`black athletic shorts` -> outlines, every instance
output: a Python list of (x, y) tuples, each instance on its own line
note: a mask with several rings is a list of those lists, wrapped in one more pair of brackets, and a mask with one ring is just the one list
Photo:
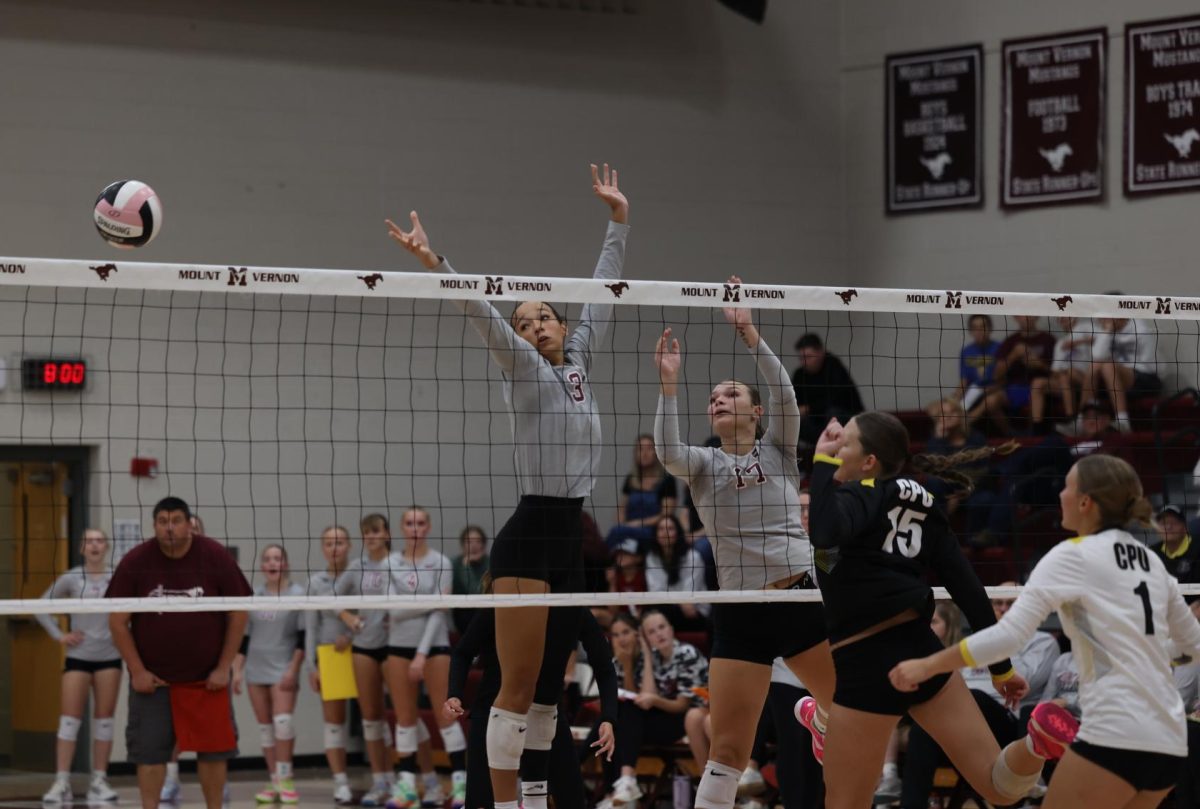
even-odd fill
[[(738, 660), (770, 666), (776, 657), (789, 658), (811, 648), (828, 639), (823, 604), (817, 602), (758, 602), (719, 604), (713, 606), (714, 639), (711, 657)], [(797, 585), (797, 589), (813, 589), (810, 578)]]
[(74, 658), (68, 656), (65, 659), (63, 672), (76, 671), (83, 672), (89, 674), (93, 674), (99, 671), (110, 669), (115, 669), (120, 670), (123, 664), (120, 658), (108, 660), (93, 661)]
[[(385, 646), (387, 656), (403, 658), (412, 661), (415, 657), (418, 650), (414, 647), (409, 647)], [(451, 652), (450, 646), (432, 646), (427, 653), (427, 657), (444, 656), (449, 656)]]
[(835, 703), (844, 707), (871, 713), (899, 716), (905, 714), (912, 706), (922, 704), (936, 695), (950, 678), (950, 674), (940, 674), (923, 683), (914, 692), (900, 692), (892, 686), (888, 674), (895, 665), (904, 660), (923, 657), (941, 651), (943, 646), (926, 621), (918, 618), (886, 629), (876, 634), (834, 650), (832, 654), (836, 674)]
[(1108, 771), (1130, 784), (1138, 791), (1159, 791), (1174, 787), (1187, 761), (1186, 757), (1100, 746), (1077, 740), (1069, 747), (1073, 752), (1094, 764)]
[(388, 647), (381, 647), (368, 649), (352, 645), (351, 648), (352, 653), (368, 657), (379, 663), (383, 663), (388, 655)]
[(533, 579), (546, 582), (552, 592), (578, 592), (583, 588), (582, 527), (581, 517), (583, 498), (562, 498), (526, 495), (521, 497), (517, 509), (496, 536), (490, 551), (490, 569), (493, 579), (516, 577)]

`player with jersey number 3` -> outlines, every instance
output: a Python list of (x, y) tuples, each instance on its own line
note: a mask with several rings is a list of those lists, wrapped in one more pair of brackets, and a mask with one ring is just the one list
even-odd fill
[[(769, 393), (766, 431), (760, 426), (765, 412), (757, 389), (737, 380), (721, 381), (711, 392), (707, 411), (712, 428), (722, 442), (719, 448), (687, 446), (681, 442), (676, 398), (682, 353), (678, 342), (667, 328), (657, 342), (655, 358), (662, 388), (655, 425), (655, 447), (667, 471), (689, 482), (696, 507), (714, 545), (721, 589), (814, 589), (811, 548), (801, 520), (797, 447), (801, 417), (788, 373), (754, 326), (750, 308), (724, 308), (724, 316), (754, 358)], [(747, 765), (770, 684), (773, 660), (780, 656), (813, 692), (824, 714), (834, 692), (834, 673), (820, 601), (719, 604), (714, 609), (714, 647), (709, 679), (712, 734), (710, 756), (697, 791), (695, 805), (701, 809), (733, 809), (739, 780)], [(819, 753), (823, 719), (812, 712), (809, 717), (818, 726), (813, 751)], [(741, 284), (735, 276), (728, 283)]]
[(1180, 595), (1177, 584), (1157, 555), (1124, 529), (1133, 521), (1148, 522), (1152, 512), (1135, 471), (1126, 461), (1098, 453), (1079, 460), (1069, 472), (1060, 499), (1063, 527), (1080, 535), (1056, 546), (1037, 564), (1019, 598), (998, 623), (935, 655), (899, 663), (889, 675), (897, 688), (910, 691), (929, 678), (965, 665), (983, 664), (1019, 650), (1050, 612), (1057, 611), (1079, 667), (1082, 725), (1053, 775), (1043, 808), (1140, 809), (1157, 806), (1174, 785), (1187, 758), (1187, 734), (1184, 707), (1173, 682), (1168, 644), (1195, 657), (1200, 656), (1200, 626)]
[[(490, 356), (503, 373), (504, 394), (512, 423), (518, 486), (521, 496), (516, 511), (494, 539), (490, 560), (495, 593), (524, 595), (579, 591), (583, 587), (582, 504), (597, 479), (603, 444), (599, 411), (589, 379), (593, 354), (601, 345), (611, 317), (612, 304), (587, 304), (572, 334), (564, 318), (547, 301), (521, 301), (507, 320), (486, 299), (456, 301), (489, 350)], [(486, 742), (496, 809), (517, 809), (517, 773), (524, 749), (550, 751), (557, 727), (557, 706), (563, 687), (563, 672), (579, 636), (579, 610), (572, 608), (549, 609), (541, 605), (496, 610), (496, 643), (502, 681), (488, 718)], [(621, 277), (628, 227), (628, 201), (618, 187), (618, 173), (591, 165), (592, 192), (610, 208), (611, 218), (593, 277), (615, 281)], [(431, 249), (429, 238), (413, 210), (409, 232), (388, 220), (389, 236), (415, 255), (428, 270), (453, 273), (449, 263)], [(522, 773), (522, 779), (544, 794), (545, 773)]]

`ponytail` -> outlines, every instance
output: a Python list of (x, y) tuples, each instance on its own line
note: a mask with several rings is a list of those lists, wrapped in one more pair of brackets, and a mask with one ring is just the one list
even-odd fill
[(914, 471), (926, 474), (944, 481), (958, 488), (962, 494), (970, 495), (975, 489), (975, 477), (959, 467), (972, 465), (996, 455), (1008, 455), (1021, 446), (1015, 441), (1009, 441), (996, 447), (988, 446), (979, 448), (959, 451), (949, 455), (919, 454), (911, 458), (911, 465)]
[(1132, 523), (1150, 526), (1153, 513), (1152, 506), (1144, 496), (1141, 481), (1130, 463), (1111, 455), (1092, 454), (1080, 459), (1075, 465), (1079, 493), (1091, 498), (1099, 508), (1102, 528), (1123, 528)]

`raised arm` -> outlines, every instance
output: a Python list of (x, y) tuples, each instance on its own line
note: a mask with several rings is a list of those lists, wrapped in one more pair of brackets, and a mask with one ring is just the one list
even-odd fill
[(671, 337), (671, 328), (666, 328), (656, 344), (655, 364), (659, 372), (661, 391), (654, 426), (654, 436), (656, 452), (663, 465), (672, 475), (682, 478), (691, 485), (694, 476), (703, 466), (702, 450), (683, 443), (680, 436), (676, 398), (681, 360), (680, 341)]
[[(622, 276), (626, 241), (628, 233), (628, 200), (618, 188), (618, 172), (604, 163), (602, 172), (595, 164), (590, 164), (593, 193), (608, 205), (611, 211), (611, 217), (593, 278), (617, 280)], [(590, 368), (591, 354), (603, 343), (612, 315), (612, 303), (589, 303), (583, 307), (579, 324), (574, 330), (567, 346), (569, 351), (581, 353), (580, 360), (586, 368)]]
[[(767, 414), (769, 418), (769, 424), (764, 436), (764, 440), (783, 449), (794, 462), (800, 433), (801, 415), (792, 381), (782, 363), (762, 338), (754, 325), (751, 309), (733, 307), (723, 309), (724, 316), (751, 353), (768, 390)], [(729, 279), (730, 285), (742, 283), (740, 277), (734, 276)]]
[(833, 477), (842, 463), (836, 456), (843, 440), (843, 427), (832, 418), (817, 442), (810, 485), (809, 534), (812, 545), (819, 548), (834, 548), (855, 537), (867, 529), (871, 514), (871, 505), (862, 486), (855, 484), (839, 486)]

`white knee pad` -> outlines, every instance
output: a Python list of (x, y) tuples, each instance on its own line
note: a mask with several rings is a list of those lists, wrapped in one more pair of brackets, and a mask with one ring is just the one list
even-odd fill
[(57, 738), (65, 741), (71, 741), (73, 742), (77, 740), (82, 721), (80, 718), (73, 717), (61, 714), (57, 734)]
[(738, 783), (742, 773), (738, 770), (710, 759), (706, 764), (695, 798), (695, 808), (700, 809), (732, 809), (736, 800)]
[(534, 703), (530, 708), (527, 718), (527, 731), (525, 745), (526, 749), (546, 751), (550, 750), (556, 733), (557, 719), (557, 706)]
[(285, 741), (295, 739), (295, 731), (293, 721), (293, 714), (289, 713), (273, 715), (273, 722), (275, 733), (275, 738)]
[(346, 747), (344, 730), (342, 725), (337, 723), (324, 723), (324, 748), (328, 750), (331, 749), (343, 749)]
[(397, 753), (402, 756), (406, 756), (417, 752), (419, 744), (419, 735), (417, 726), (403, 726), (397, 725), (395, 733), (395, 749)]
[(115, 723), (113, 717), (101, 718), (93, 718), (93, 739), (96, 741), (109, 742), (113, 740), (114, 736)]
[(524, 749), (527, 726), (526, 716), (493, 707), (489, 710), (489, 719), (486, 732), (486, 747), (490, 766), (494, 769), (510, 771), (519, 771), (521, 755)]
[(425, 722), (419, 719), (417, 723), (418, 741), (419, 744), (424, 744), (430, 742), (432, 738)]
[(439, 729), (444, 748), (447, 753), (453, 753), (465, 750), (467, 745), (465, 735), (460, 724), (457, 721), (452, 724)]
[(1020, 775), (1011, 770), (1007, 764), (1003, 749), (994, 763), (992, 773), (992, 782), (997, 791), (1007, 798), (1009, 803), (1015, 803), (1026, 796), (1037, 783), (1041, 774), (1040, 771), (1029, 775)]
[(264, 748), (270, 748), (274, 746), (275, 740), (274, 725), (271, 723), (259, 723), (258, 727), (260, 735), (260, 746)]
[(362, 724), (364, 740), (369, 742), (374, 741), (380, 741), (386, 739), (386, 723), (382, 720), (363, 720)]

